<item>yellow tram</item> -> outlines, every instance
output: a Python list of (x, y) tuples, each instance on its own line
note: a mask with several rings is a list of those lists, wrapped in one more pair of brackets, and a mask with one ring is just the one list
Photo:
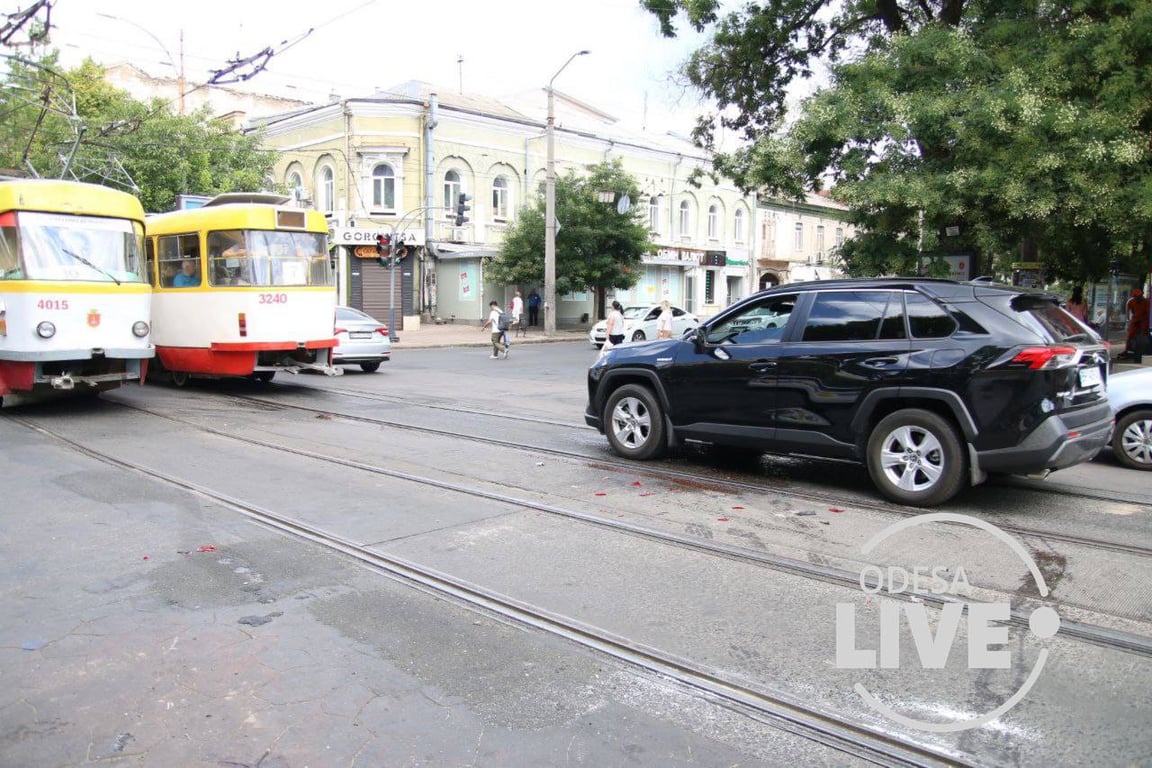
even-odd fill
[(63, 391), (98, 392), (131, 380), (142, 381), (154, 352), (150, 337), (151, 288), (146, 281), (143, 244), (145, 215), (140, 202), (130, 194), (101, 186), (73, 181), (0, 177), (0, 398), (9, 405), (27, 396)]
[(289, 198), (262, 194), (233, 193), (214, 197), (202, 207), (149, 216), (146, 223), (147, 270), (154, 288), (152, 325), (158, 357), (151, 370), (182, 386), (191, 377), (249, 377), (267, 382), (279, 371), (316, 370), (332, 376), (342, 372), (331, 365), (331, 350), (335, 345), (334, 322), (337, 297), (327, 244), (328, 223), (320, 212), (284, 206)]

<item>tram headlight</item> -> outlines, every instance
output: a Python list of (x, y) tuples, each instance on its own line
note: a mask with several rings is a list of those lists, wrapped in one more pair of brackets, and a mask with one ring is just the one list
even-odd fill
[(56, 332), (56, 327), (52, 322), (44, 321), (38, 324), (36, 328), (36, 332), (39, 337), (46, 339), (52, 338)]
[(133, 324), (132, 329), (133, 334), (137, 337), (142, 338), (148, 335), (150, 331), (150, 327), (148, 323), (144, 321), (138, 321)]

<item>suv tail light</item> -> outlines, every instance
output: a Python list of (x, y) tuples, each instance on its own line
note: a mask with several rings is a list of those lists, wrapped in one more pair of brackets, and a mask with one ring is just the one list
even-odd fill
[(1007, 363), (1007, 367), (1024, 368), (1032, 370), (1055, 369), (1073, 366), (1078, 358), (1078, 349), (1071, 346), (1053, 345), (1051, 346), (1035, 346), (1021, 348), (1013, 358)]

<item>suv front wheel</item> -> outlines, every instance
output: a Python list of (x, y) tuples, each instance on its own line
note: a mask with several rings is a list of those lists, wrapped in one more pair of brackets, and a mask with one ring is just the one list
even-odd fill
[(613, 450), (618, 454), (626, 458), (641, 460), (656, 458), (663, 454), (665, 449), (664, 418), (661, 406), (654, 393), (646, 387), (635, 384), (627, 384), (614, 391), (609, 397), (605, 405), (603, 422), (606, 436)]
[(867, 466), (874, 484), (882, 494), (893, 501), (914, 506), (933, 506), (947, 501), (959, 491), (964, 478), (965, 462), (963, 448), (954, 428), (947, 420), (932, 412), (919, 409), (905, 409), (891, 414), (880, 421), (873, 430), (867, 443)]

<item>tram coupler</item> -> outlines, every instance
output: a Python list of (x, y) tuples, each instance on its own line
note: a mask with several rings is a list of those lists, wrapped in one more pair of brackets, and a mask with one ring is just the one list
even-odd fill
[(60, 390), (73, 390), (75, 385), (73, 378), (69, 375), (64, 375), (60, 376), (54, 376), (49, 379), (49, 382), (53, 389)]

